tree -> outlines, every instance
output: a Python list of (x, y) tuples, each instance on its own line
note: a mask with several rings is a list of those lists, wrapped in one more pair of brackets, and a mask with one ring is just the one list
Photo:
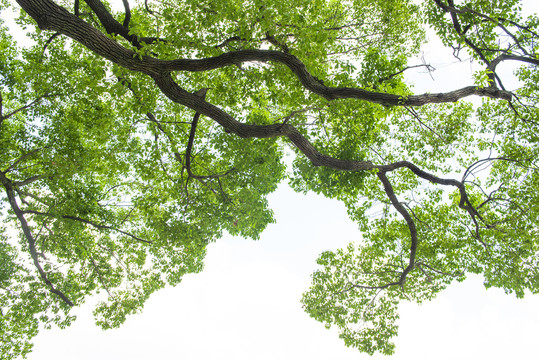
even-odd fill
[[(461, 281), (469, 274), (483, 274), (486, 287), (497, 286), (520, 297), (539, 291), (538, 184), (538, 16), (522, 17), (518, 0), (491, 2), (476, 0), (455, 4), (452, 0), (430, 0), (420, 7), (406, 0), (348, 1), (164, 1), (133, 4), (123, 0), (124, 9), (116, 13), (102, 0), (74, 1), (16, 0), (22, 10), (18, 22), (30, 31), (34, 45), (21, 49), (4, 26), (0, 33), (0, 173), (3, 215), (8, 225), (19, 229), (18, 242), (11, 241), (4, 230), (0, 249), (1, 352), (7, 359), (29, 353), (32, 339), (40, 326), (68, 326), (73, 320), (69, 310), (100, 290), (109, 295), (95, 310), (96, 322), (105, 329), (119, 326), (129, 314), (137, 313), (154, 290), (181, 282), (183, 274), (201, 271), (206, 245), (226, 233), (257, 239), (273, 218), (265, 198), (286, 178), (296, 191), (311, 191), (342, 201), (363, 232), (363, 242), (321, 255), (309, 289), (302, 299), (306, 312), (327, 326), (337, 326), (346, 345), (368, 353), (393, 353), (399, 302), (430, 300), (453, 281)], [(430, 65), (409, 63), (423, 42), (428, 25), (457, 56), (466, 52), (483, 67), (470, 86), (443, 93), (414, 94), (404, 77), (406, 70), (419, 65), (430, 71)], [(507, 90), (500, 63), (516, 63), (520, 88)], [(284, 156), (293, 151), (293, 170), (287, 173)], [(478, 106), (466, 101), (469, 97), (481, 98)], [(2, 2), (3, 9), (16, 5)]]

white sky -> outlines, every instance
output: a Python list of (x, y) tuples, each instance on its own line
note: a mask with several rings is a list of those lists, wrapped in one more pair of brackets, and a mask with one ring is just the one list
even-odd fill
[[(343, 205), (318, 196), (297, 194), (282, 185), (270, 198), (270, 203), (276, 214), (277, 224), (271, 225), (257, 242), (229, 237), (224, 238), (209, 247), (205, 270), (201, 273), (187, 276), (178, 287), (162, 290), (150, 298), (142, 314), (130, 317), (120, 329), (105, 332), (93, 325), (90, 306), (79, 309), (79, 320), (67, 330), (44, 331), (36, 338), (34, 351), (28, 359), (101, 359), (232, 359), (236, 360), (277, 359), (365, 359), (370, 357), (355, 350), (346, 348), (335, 332), (326, 329), (302, 311), (299, 300), (302, 292), (308, 288), (316, 257), (321, 251), (341, 247), (360, 238), (355, 224), (348, 220)], [(521, 301), (497, 289), (485, 290), (477, 277), (451, 287), (434, 301), (419, 306), (408, 304), (401, 307), (400, 333), (397, 339), (395, 359), (474, 359), (536, 359), (539, 316), (539, 296), (530, 296)], [(374, 359), (388, 358), (376, 355)]]
[[(300, 301), (301, 295), (308, 287), (318, 254), (324, 250), (337, 249), (362, 238), (355, 225), (348, 218), (343, 205), (318, 196), (295, 194), (284, 183), (270, 198), (270, 205), (275, 212), (277, 223), (269, 226), (258, 242), (228, 236), (209, 246), (205, 269), (201, 274), (188, 275), (178, 287), (161, 290), (149, 299), (142, 314), (131, 316), (121, 328), (104, 332), (93, 324), (91, 303), (76, 310), (79, 318), (74, 325), (64, 330), (43, 331), (36, 337), (34, 350), (28, 359), (70, 359), (197, 359), (248, 360), (267, 359), (366, 359), (372, 357), (346, 348), (335, 332), (326, 329), (302, 311)], [(484, 290), (480, 278), (471, 278), (463, 283), (452, 286), (433, 301), (419, 306), (408, 304), (401, 306), (400, 329), (394, 358), (402, 360), (442, 359), (536, 359), (539, 334), (539, 295), (520, 300), (497, 289)], [(425, 50), (425, 59), (439, 69), (434, 73), (435, 83), (426, 74), (416, 91), (445, 91), (468, 85), (471, 68), (469, 62), (458, 64), (450, 57), (443, 63), (438, 60), (442, 49), (431, 43)], [(529, 0), (524, 7), (536, 13), (539, 9), (539, 1)], [(414, 76), (420, 74), (420, 70), (412, 70)], [(374, 359), (388, 358), (374, 355)]]

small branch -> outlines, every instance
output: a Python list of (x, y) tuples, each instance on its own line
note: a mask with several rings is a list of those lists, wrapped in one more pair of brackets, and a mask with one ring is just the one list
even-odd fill
[(31, 107), (40, 102), (42, 99), (47, 98), (52, 96), (54, 95), (42, 95), (33, 101), (15, 110), (14, 110), (6, 115), (1, 117), (0, 118), (1, 121), (6, 120), (11, 117), (18, 113)]
[(281, 122), (282, 120), (282, 125), (284, 125), (292, 118), (296, 115), (310, 111), (317, 110), (321, 110), (321, 108), (319, 107), (304, 107), (306, 108), (291, 111), (288, 115), (275, 120), (275, 122)]
[(93, 257), (91, 256), (90, 255), (90, 259), (95, 271), (96, 271), (97, 274), (103, 287), (106, 291), (108, 294), (110, 298), (114, 299), (114, 297), (106, 284), (106, 283)]
[(14, 169), (19, 163), (25, 160), (34, 155), (40, 151), (44, 149), (42, 148), (37, 148), (39, 149), (35, 149), (21, 156), (3, 172), (6, 173), (7, 173)]
[(35, 246), (35, 241), (30, 228), (23, 214), (16, 201), (12, 184), (10, 180), (6, 177), (4, 173), (0, 172), (0, 180), (6, 191), (8, 199), (12, 209), (17, 217), (22, 228), (24, 234), (26, 238), (29, 249), (34, 265), (37, 269), (44, 283), (49, 287), (49, 291), (59, 296), (68, 306), (73, 307), (74, 303), (61, 291), (56, 288), (48, 278), (46, 273), (41, 266), (38, 259), (38, 253)]
[(465, 274), (462, 272), (456, 274), (446, 273), (438, 270), (422, 262), (416, 262), (416, 265), (423, 267), (423, 266), (431, 270), (432, 271), (445, 276), (456, 277), (462, 276)]
[(154, 12), (151, 10), (150, 9), (148, 4), (148, 0), (146, 0), (144, 1), (145, 5), (145, 8), (147, 12), (151, 15), (154, 15)]
[(369, 286), (349, 283), (349, 287), (344, 289), (343, 290), (332, 293), (331, 296), (339, 295), (350, 291), (355, 288), (370, 290), (378, 289), (380, 291), (389, 287), (394, 286), (400, 285), (400, 283), (398, 282), (393, 282), (391, 283), (390, 283), (378, 286)]
[(22, 187), (26, 185), (28, 185), (34, 182), (45, 178), (45, 176), (41, 175), (36, 175), (22, 181), (17, 182), (13, 182), (14, 187), (18, 187), (16, 188)]
[(360, 22), (352, 23), (336, 27), (326, 28), (322, 29), (328, 31), (337, 31), (342, 30), (347, 28), (356, 27), (360, 27), (366, 24), (362, 21)]
[(41, 57), (42, 58), (44, 57), (46, 50), (48, 46), (55, 38), (61, 35), (61, 33), (60, 32), (56, 32), (47, 40), (43, 48), (42, 54)]
[(435, 135), (446, 144), (450, 144), (446, 139), (429, 126), (422, 121), (419, 115), (415, 110), (415, 109), (405, 106), (405, 108), (420, 124), (421, 125), (427, 129)]
[(401, 70), (386, 77), (381, 78), (378, 80), (381, 84), (384, 80), (385, 81), (389, 80), (398, 75), (406, 71), (407, 70), (420, 67), (425, 67), (429, 72), (429, 73), (436, 70), (432, 65), (428, 64), (420, 64), (418, 65), (408, 66)]
[[(225, 176), (235, 169), (231, 169), (222, 174), (204, 175), (197, 175), (192, 172), (191, 167), (191, 155), (194, 143), (194, 140), (196, 132), (196, 128), (200, 117), (200, 113), (196, 112), (194, 116), (191, 124), (191, 128), (188, 141), (185, 158), (186, 166), (185, 166), (189, 177), (200, 179), (217, 178)], [(200, 97), (204, 100), (207, 92), (208, 88), (203, 88), (199, 90), (194, 94)]]
[(389, 283), (384, 285), (378, 286), (368, 286), (355, 284), (351, 284), (351, 287), (347, 290), (345, 290), (338, 293), (346, 292), (352, 289), (352, 288), (371, 289), (377, 289), (382, 290), (392, 286), (400, 285), (400, 282), (392, 282), (394, 283)]
[(219, 44), (214, 46), (216, 48), (222, 48), (226, 46), (230, 43), (236, 41), (246, 41), (247, 39), (242, 38), (238, 36), (233, 36), (226, 39)]
[[(200, 113), (196, 112), (194, 116), (191, 124), (191, 128), (188, 140), (185, 159), (186, 159), (186, 168), (189, 177), (197, 178), (197, 176), (192, 173), (191, 168), (191, 154), (194, 142), (197, 124), (200, 117)], [(196, 92), (195, 95), (199, 96), (204, 100), (208, 89), (204, 88)]]
[[(106, 225), (102, 225), (92, 222), (92, 221), (75, 216), (67, 215), (59, 215), (60, 218), (72, 220), (84, 223), (92, 226), (98, 229), (104, 229), (114, 231), (120, 233), (129, 237), (137, 241), (149, 244), (152, 244), (152, 241), (145, 240), (140, 238), (125, 231)], [(45, 213), (33, 210), (25, 210), (21, 213), (35, 214), (34, 215), (54, 217), (54, 216), (48, 213)]]
[(0, 93), (0, 127), (4, 119), (3, 112), (3, 100), (1, 92)]
[(433, 283), (434, 281), (430, 275), (424, 270), (420, 263), (416, 263), (416, 267), (418, 267), (423, 274), (424, 274), (427, 279), (427, 280), (429, 283)]
[(268, 32), (267, 31), (265, 40), (266, 40), (271, 44), (282, 50), (285, 53), (289, 53), (290, 51), (289, 47), (286, 44), (279, 41), (273, 36)]

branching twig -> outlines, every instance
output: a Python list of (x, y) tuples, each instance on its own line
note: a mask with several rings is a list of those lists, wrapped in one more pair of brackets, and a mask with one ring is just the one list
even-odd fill
[(36, 149), (29, 151), (31, 152), (26, 153), (21, 156), (14, 162), (5, 170), (2, 172), (6, 173), (10, 172), (12, 170), (21, 162), (25, 160), (34, 155), (40, 151), (44, 149), (42, 148), (38, 148)]
[[(65, 215), (61, 215), (58, 217), (65, 219), (76, 221), (90, 225), (98, 229), (104, 229), (114, 231), (120, 233), (129, 237), (137, 241), (149, 244), (152, 244), (152, 241), (145, 240), (125, 231), (106, 225), (98, 224), (94, 222), (77, 216)], [(55, 217), (49, 213), (45, 213), (34, 210), (25, 210), (21, 212), (26, 215), (26, 213), (30, 214), (42, 216)]]
[(4, 116), (0, 117), (0, 123), (1, 125), (1, 121), (6, 120), (11, 117), (18, 113), (31, 107), (40, 102), (42, 99), (47, 98), (52, 96), (54, 95), (42, 95), (37, 98), (31, 102), (11, 112)]

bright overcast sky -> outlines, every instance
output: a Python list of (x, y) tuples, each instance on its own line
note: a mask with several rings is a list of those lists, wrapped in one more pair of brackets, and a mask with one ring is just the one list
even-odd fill
[[(257, 242), (228, 236), (209, 246), (205, 270), (199, 274), (188, 275), (178, 287), (165, 289), (153, 295), (147, 303), (142, 314), (131, 316), (121, 328), (104, 332), (93, 324), (91, 303), (76, 310), (79, 318), (74, 325), (64, 330), (42, 331), (35, 339), (34, 351), (28, 358), (34, 360), (93, 359), (219, 359), (223, 360), (292, 359), (366, 359), (372, 357), (346, 348), (335, 332), (327, 329), (302, 311), (300, 301), (301, 295), (310, 285), (310, 275), (316, 266), (315, 261), (320, 252), (345, 246), (351, 241), (360, 241), (361, 237), (354, 224), (348, 219), (343, 205), (317, 196), (296, 194), (284, 184), (270, 197), (270, 205), (274, 209), (277, 223), (269, 226)], [(497, 289), (484, 290), (480, 278), (472, 278), (462, 283), (451, 286), (434, 301), (419, 306), (408, 304), (401, 305), (400, 329), (394, 358), (401, 360), (437, 359), (536, 359), (539, 334), (539, 296), (529, 296), (522, 301)], [(455, 58), (439, 59), (440, 51), (436, 44), (429, 44), (424, 51), (426, 61), (439, 69), (433, 75), (435, 82), (427, 75), (414, 70), (409, 76), (421, 76), (424, 81), (415, 89), (419, 91), (433, 91), (451, 90), (470, 83), (471, 63), (455, 64)], [(526, 1), (525, 7), (532, 12), (539, 11), (539, 1)], [(455, 82), (463, 73), (462, 83)], [(374, 359), (391, 359), (376, 355)], [(446, 84), (440, 89), (439, 81)]]
[[(277, 224), (271, 225), (257, 242), (229, 237), (224, 238), (209, 247), (205, 270), (201, 273), (187, 276), (178, 287), (160, 291), (150, 298), (142, 314), (130, 317), (120, 329), (103, 331), (93, 325), (90, 306), (78, 310), (79, 320), (67, 330), (44, 331), (36, 339), (35, 349), (28, 359), (81, 359), (224, 359), (245, 360), (268, 359), (369, 359), (368, 355), (346, 348), (335, 332), (329, 331), (302, 311), (299, 300), (302, 292), (309, 287), (309, 277), (315, 266), (315, 259), (322, 250), (339, 248), (361, 238), (355, 224), (348, 220), (343, 205), (317, 196), (296, 194), (284, 185), (269, 198), (276, 215)], [(421, 306), (406, 304), (401, 307), (400, 333), (396, 341), (397, 349), (393, 358), (403, 360), (434, 359), (536, 359), (539, 334), (539, 296), (530, 296), (523, 300), (508, 296), (498, 289), (485, 290), (478, 277), (450, 287), (435, 300)], [(376, 355), (373, 359), (390, 359)]]

